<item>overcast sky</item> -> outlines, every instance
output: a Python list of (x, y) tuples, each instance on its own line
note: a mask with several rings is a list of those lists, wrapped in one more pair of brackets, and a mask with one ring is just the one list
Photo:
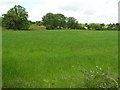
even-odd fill
[(63, 14), (68, 17), (75, 17), (79, 22), (80, 23), (112, 23), (117, 23), (118, 21), (118, 1), (120, 0), (0, 0), (0, 16), (4, 13), (5, 13), (11, 8), (15, 5), (20, 5), (27, 9), (25, 10), (28, 11), (29, 17), (28, 19), (34, 21), (38, 21), (42, 19), (42, 16), (49, 12), (55, 13), (59, 13)]

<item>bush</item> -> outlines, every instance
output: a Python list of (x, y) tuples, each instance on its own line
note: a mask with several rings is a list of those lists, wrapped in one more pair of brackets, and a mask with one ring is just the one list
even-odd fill
[(32, 30), (46, 30), (46, 27), (44, 26), (39, 26), (35, 24), (32, 24), (29, 29)]
[(84, 76), (84, 82), (86, 87), (89, 88), (118, 88), (118, 79), (113, 78), (111, 74), (110, 76), (110, 72), (109, 69), (107, 73), (100, 67), (96, 66), (96, 69), (95, 70), (87, 71), (86, 70), (82, 71), (82, 72)]

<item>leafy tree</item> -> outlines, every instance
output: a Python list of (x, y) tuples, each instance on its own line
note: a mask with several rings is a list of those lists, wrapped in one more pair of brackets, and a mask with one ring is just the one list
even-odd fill
[(2, 26), (2, 17), (0, 17), (0, 26)]
[(105, 26), (104, 22), (103, 24), (102, 22), (100, 25), (100, 30), (102, 30), (106, 29)]
[(94, 23), (90, 23), (89, 25), (89, 29), (92, 30), (102, 30), (104, 26), (104, 24)]
[[(62, 14), (58, 14), (48, 13), (44, 16), (43, 15), (42, 22), (42, 24), (46, 26), (46, 29), (60, 29), (65, 28), (66, 21), (66, 17)], [(37, 22), (39, 25), (41, 22)]]
[(78, 29), (78, 22), (74, 17), (70, 17), (68, 18), (67, 19), (67, 27), (70, 29)]
[(66, 17), (62, 14), (55, 14), (55, 18), (57, 27), (59, 29), (65, 28), (66, 26)]
[(53, 13), (47, 13), (44, 17), (43, 15), (42, 22), (43, 20), (43, 25), (46, 26), (46, 29), (55, 29), (55, 23), (54, 25), (55, 21), (55, 18)]
[(43, 22), (41, 21), (36, 21), (35, 24), (39, 26), (43, 25)]
[(78, 29), (85, 30), (89, 29), (88, 28), (85, 24), (79, 23), (78, 25)]
[(85, 28), (86, 26), (89, 31), (90, 29), (90, 25), (87, 23), (85, 23)]
[(34, 24), (37, 23), (30, 20), (29, 21), (30, 24)]
[(119, 30), (120, 30), (120, 23), (116, 23), (116, 28), (114, 29)]
[(114, 25), (110, 23), (111, 24), (106, 25), (108, 26), (107, 29), (108, 30), (114, 30), (115, 26), (114, 28)]
[(3, 15), (3, 19), (2, 23), (3, 21), (3, 26), (7, 28), (8, 29), (16, 29), (14, 30), (18, 29), (19, 30), (24, 29), (28, 29), (29, 27), (29, 23), (27, 19), (28, 17), (28, 12), (26, 12), (25, 8), (19, 5), (18, 6), (16, 5), (8, 11), (7, 14), (3, 14), (2, 17)]

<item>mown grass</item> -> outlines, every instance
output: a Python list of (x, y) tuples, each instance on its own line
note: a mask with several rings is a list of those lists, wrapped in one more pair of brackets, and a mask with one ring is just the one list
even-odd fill
[(70, 31), (64, 30), (62, 31), (12, 31), (14, 32), (8, 31), (3, 31), (3, 63), (3, 87), (25, 87), (29, 88), (33, 87), (42, 88), (63, 88), (86, 87), (84, 83), (83, 77), (84, 77), (82, 72), (80, 71), (84, 69), (87, 70), (93, 70), (96, 66), (100, 66), (102, 68), (107, 72), (107, 68), (110, 67), (111, 71), (116, 78), (118, 71), (118, 32), (116, 31), (72, 31), (74, 30)]

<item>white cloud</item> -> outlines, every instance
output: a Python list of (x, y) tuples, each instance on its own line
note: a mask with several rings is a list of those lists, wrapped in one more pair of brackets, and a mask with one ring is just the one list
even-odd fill
[(49, 12), (56, 13), (61, 13), (65, 15), (65, 16), (74, 17), (81, 23), (89, 23), (93, 22), (106, 23), (117, 23), (118, 15), (118, 1), (120, 0), (13, 0), (9, 1), (7, 0), (3, 0), (5, 1), (0, 1), (0, 8), (2, 8), (2, 11), (1, 9), (0, 14), (2, 14), (4, 13), (16, 4), (19, 4), (26, 8), (27, 12), (28, 10), (29, 18), (30, 20), (35, 21), (41, 20), (42, 16)]

